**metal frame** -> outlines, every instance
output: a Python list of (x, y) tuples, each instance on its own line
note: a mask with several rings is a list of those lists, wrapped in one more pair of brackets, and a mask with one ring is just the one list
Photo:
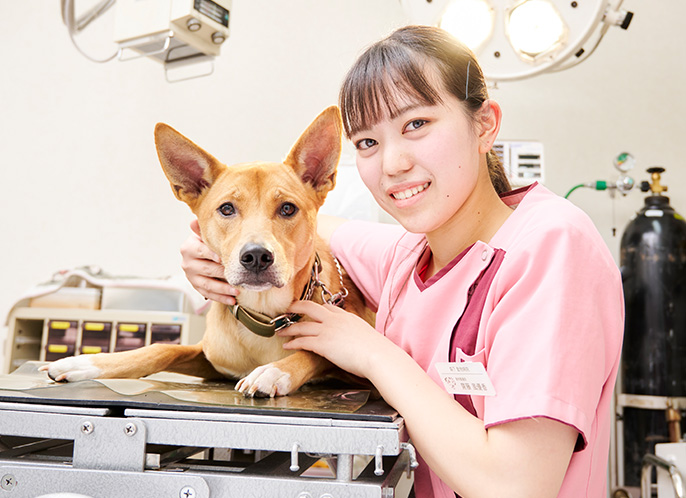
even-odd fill
[[(70, 407), (58, 405), (2, 402), (0, 406), (0, 435), (36, 438), (27, 443), (0, 451), (0, 495), (11, 497), (35, 497), (45, 493), (68, 492), (100, 497), (143, 496), (193, 498), (297, 497), (302, 498), (387, 498), (407, 495), (411, 481), (411, 468), (415, 467), (414, 451), (408, 443), (403, 420), (399, 416), (388, 422), (325, 418), (237, 413), (216, 413), (128, 408), (120, 414), (109, 408)], [(215, 449), (250, 449), (265, 457), (250, 463), (237, 464), (229, 460), (218, 461), (207, 455)], [(335, 472), (331, 477), (311, 477), (306, 471), (322, 457), (328, 457)], [(58, 444), (74, 444), (71, 456), (61, 457), (47, 454), (42, 450)], [(355, 455), (365, 456), (369, 464), (356, 476), (353, 469)]]

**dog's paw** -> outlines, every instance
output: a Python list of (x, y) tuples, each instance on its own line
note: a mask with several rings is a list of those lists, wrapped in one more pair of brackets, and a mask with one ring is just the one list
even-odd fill
[(94, 379), (102, 376), (102, 371), (93, 364), (92, 356), (88, 355), (80, 355), (59, 359), (47, 365), (40, 367), (40, 370), (47, 371), (49, 377), (58, 382), (72, 382), (81, 380)]
[(239, 381), (236, 385), (236, 389), (247, 397), (264, 396), (273, 397), (286, 395), (290, 393), (292, 384), (290, 374), (281, 370), (272, 364), (268, 364), (256, 368), (247, 376)]

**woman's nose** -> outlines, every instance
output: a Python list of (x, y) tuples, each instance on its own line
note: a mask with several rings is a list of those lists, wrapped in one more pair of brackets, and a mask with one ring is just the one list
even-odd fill
[(384, 149), (382, 170), (385, 175), (390, 176), (394, 176), (407, 171), (412, 168), (413, 163), (412, 156), (405, 148), (397, 144), (385, 144)]

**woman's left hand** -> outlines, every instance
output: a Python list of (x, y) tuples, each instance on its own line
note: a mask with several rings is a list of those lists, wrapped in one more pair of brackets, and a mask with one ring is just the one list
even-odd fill
[(306, 315), (311, 321), (300, 321), (278, 332), (279, 336), (293, 338), (283, 345), (285, 349), (302, 349), (311, 351), (326, 358), (341, 368), (357, 376), (366, 378), (368, 370), (385, 347), (392, 346), (392, 343), (361, 318), (338, 307), (328, 304), (321, 305), (310, 301), (297, 301), (290, 306), (289, 312)]

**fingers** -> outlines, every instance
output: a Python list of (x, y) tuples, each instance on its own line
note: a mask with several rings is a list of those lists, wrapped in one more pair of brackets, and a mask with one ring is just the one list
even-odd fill
[(322, 326), (321, 323), (315, 322), (297, 322), (277, 332), (277, 335), (283, 337), (291, 337), (314, 336), (319, 335)]
[(192, 220), (190, 224), (190, 227), (193, 232), (199, 237), (201, 237), (199, 222), (197, 218), (193, 220)]
[(235, 304), (235, 296), (239, 295), (239, 290), (233, 287), (226, 282), (223, 277), (223, 266), (208, 260), (192, 260), (181, 264), (188, 280), (197, 291), (206, 298), (216, 301), (231, 305)]
[[(319, 353), (318, 347), (319, 343), (318, 340), (324, 328), (323, 324), (317, 321), (299, 321), (277, 332), (277, 336), (290, 338), (290, 340), (283, 344), (283, 348), (287, 350), (307, 350), (315, 353)], [(295, 308), (302, 308), (306, 309), (310, 308), (316, 312), (318, 308), (324, 309), (321, 305), (308, 301), (304, 302), (305, 306), (298, 306)], [(297, 313), (305, 314), (302, 310)]]
[[(293, 325), (277, 333), (280, 336), (289, 337), (289, 340), (282, 345), (283, 349), (288, 350), (306, 350), (322, 356), (326, 356), (322, 348), (325, 348), (325, 342), (320, 334), (321, 330), (321, 325), (313, 322), (306, 322)], [(320, 327), (318, 331), (317, 325)]]
[(309, 318), (314, 319), (314, 321), (300, 321), (289, 326), (277, 332), (277, 336), (290, 338), (289, 341), (283, 344), (283, 348), (287, 350), (306, 350), (311, 351), (317, 354), (322, 354), (321, 347), (327, 342), (324, 338), (327, 327), (325, 324), (313, 317), (313, 314), (324, 315), (330, 311), (326, 309), (325, 305), (320, 305), (309, 301), (304, 302), (305, 306), (297, 306), (296, 309), (304, 309), (298, 313), (304, 313), (305, 308), (315, 313), (308, 313)]
[(182, 268), (187, 275), (196, 275), (224, 281), (224, 266), (211, 260), (196, 258), (194, 259), (184, 259), (182, 262)]
[(318, 352), (315, 348), (316, 344), (310, 338), (304, 337), (299, 337), (291, 340), (283, 344), (283, 349), (288, 350), (304, 350), (313, 352), (318, 354)]
[(196, 219), (190, 225), (194, 233), (181, 245), (182, 267), (188, 280), (197, 291), (206, 298), (226, 304), (231, 305), (235, 304), (235, 297), (240, 292), (224, 280), (224, 269), (220, 257), (204, 244), (199, 235), (199, 227)]
[[(197, 288), (200, 284), (200, 280), (206, 278), (217, 280), (224, 280), (224, 267), (219, 263), (212, 260), (200, 257), (191, 256), (188, 251), (184, 252), (182, 248), (182, 268), (190, 282)], [(206, 288), (208, 284), (204, 283), (201, 287)], [(209, 287), (207, 290), (211, 290)]]
[[(277, 335), (284, 337), (314, 337), (319, 335), (328, 328), (331, 328), (332, 320), (338, 321), (340, 317), (334, 316), (339, 313), (348, 313), (340, 308), (329, 304), (319, 304), (312, 301), (296, 301), (288, 308), (288, 312), (307, 316), (310, 321), (299, 321), (277, 332)], [(285, 349), (293, 349), (291, 346)]]
[(184, 263), (188, 264), (195, 259), (202, 259), (212, 261), (219, 264), (221, 261), (220, 257), (205, 244), (197, 235), (193, 234), (186, 239), (182, 245), (180, 250)]
[(289, 305), (288, 312), (306, 315), (316, 321), (323, 321), (330, 313), (345, 312), (344, 310), (335, 306), (328, 304), (319, 304), (312, 301), (297, 301)]
[(236, 303), (235, 296), (238, 295), (239, 291), (224, 281), (220, 281), (213, 278), (205, 277), (196, 275), (193, 281), (189, 278), (192, 284), (201, 295), (208, 299), (230, 305), (234, 305)]

